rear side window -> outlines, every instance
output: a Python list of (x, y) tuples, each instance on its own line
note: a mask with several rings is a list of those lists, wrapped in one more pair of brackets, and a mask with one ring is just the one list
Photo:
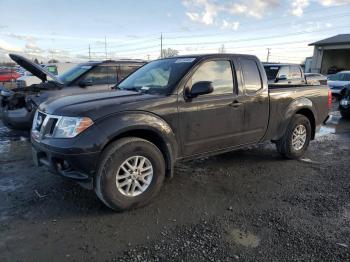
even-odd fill
[(102, 66), (98, 66), (94, 68), (89, 72), (87, 74), (84, 78), (85, 81), (92, 81), (92, 85), (97, 85), (108, 84), (109, 79), (108, 74), (107, 67)]
[(192, 76), (191, 81), (191, 86), (198, 82), (203, 81), (211, 81), (213, 85), (214, 89), (213, 94), (222, 94), (233, 93), (233, 77), (232, 73), (231, 64), (229, 61), (224, 61), (217, 60), (205, 62), (198, 68)]
[(241, 63), (242, 67), (244, 82), (246, 93), (251, 94), (249, 93), (254, 93), (258, 91), (262, 88), (262, 84), (259, 70), (255, 60), (251, 59), (241, 59)]
[(292, 79), (295, 79), (302, 78), (302, 75), (299, 67), (297, 66), (291, 66), (291, 75)]
[(118, 80), (118, 68), (115, 66), (107, 66), (106, 69), (107, 67), (108, 75), (108, 84), (117, 84)]

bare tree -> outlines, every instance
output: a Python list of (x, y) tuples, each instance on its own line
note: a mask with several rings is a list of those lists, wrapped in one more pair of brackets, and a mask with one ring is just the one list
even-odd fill
[(177, 56), (179, 53), (179, 51), (171, 48), (167, 48), (169, 49), (163, 49), (162, 52), (162, 57), (164, 58)]

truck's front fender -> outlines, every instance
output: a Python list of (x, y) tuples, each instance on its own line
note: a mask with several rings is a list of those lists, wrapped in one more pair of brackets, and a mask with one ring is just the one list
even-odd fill
[(105, 140), (103, 146), (103, 148), (111, 142), (115, 140), (119, 137), (124, 136), (135, 133), (135, 131), (141, 132), (151, 132), (156, 135), (156, 137), (162, 140), (161, 142), (165, 144), (168, 151), (171, 162), (174, 162), (178, 154), (178, 145), (176, 137), (171, 127), (165, 120), (158, 116), (152, 113), (143, 111), (127, 111), (110, 115), (103, 118), (99, 120), (95, 123), (101, 131), (105, 133)]

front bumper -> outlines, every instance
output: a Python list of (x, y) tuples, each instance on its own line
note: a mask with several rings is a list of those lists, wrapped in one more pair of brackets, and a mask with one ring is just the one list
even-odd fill
[(101, 152), (75, 152), (71, 149), (65, 148), (60, 148), (47, 145), (36, 141), (32, 137), (32, 152), (34, 163), (38, 166), (45, 166), (53, 173), (73, 180), (81, 184), (85, 187), (89, 189), (93, 189), (93, 176), (96, 170), (97, 163), (100, 153)]

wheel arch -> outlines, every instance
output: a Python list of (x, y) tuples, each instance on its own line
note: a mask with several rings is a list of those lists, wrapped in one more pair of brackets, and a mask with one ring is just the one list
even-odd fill
[(272, 141), (276, 141), (280, 139), (282, 137), (286, 130), (291, 120), (294, 115), (299, 114), (303, 115), (309, 119), (311, 127), (312, 127), (312, 134), (311, 139), (314, 139), (315, 137), (316, 128), (317, 116), (313, 103), (310, 99), (303, 97), (300, 98), (295, 100), (290, 103), (287, 108), (285, 112), (282, 116), (282, 118), (277, 130), (276, 136), (272, 139)]
[(166, 166), (166, 177), (172, 177), (174, 164), (178, 154), (178, 145), (174, 133), (168, 124), (161, 118), (152, 114), (136, 112), (128, 114), (124, 114), (110, 117), (104, 120), (102, 126), (100, 123), (100, 129), (107, 133), (107, 138), (102, 147), (101, 153), (112, 143), (122, 138), (129, 137), (135, 137), (147, 140), (157, 146), (162, 153), (163, 154)]

